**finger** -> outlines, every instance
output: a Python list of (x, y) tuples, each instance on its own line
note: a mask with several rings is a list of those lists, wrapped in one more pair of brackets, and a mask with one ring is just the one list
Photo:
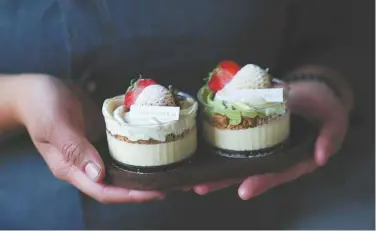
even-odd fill
[(102, 203), (139, 203), (152, 200), (159, 200), (164, 198), (166, 195), (160, 192), (150, 191), (142, 191), (130, 190), (118, 187), (110, 186), (100, 183), (92, 181), (85, 172), (84, 172), (76, 166), (62, 161), (62, 156), (57, 149), (50, 144), (39, 144), (40, 148), (46, 153), (43, 156), (52, 172), (56, 177), (69, 183), (73, 185), (78, 189), (87, 195)]
[(347, 124), (346, 121), (342, 121), (342, 117), (334, 117), (336, 118), (329, 119), (322, 125), (315, 143), (315, 151), (314, 155), (316, 164), (320, 166), (325, 165), (331, 156), (339, 149), (342, 142), (345, 136), (347, 128)]
[(239, 179), (227, 179), (229, 180), (225, 180), (217, 182), (213, 182), (197, 185), (193, 187), (194, 192), (200, 195), (204, 195), (208, 193), (222, 189), (230, 186), (236, 184), (238, 184), (242, 181)]
[(334, 127), (328, 122), (326, 122), (321, 128), (317, 139), (316, 140), (315, 145), (315, 149), (314, 158), (316, 163), (320, 166), (322, 166), (326, 164), (328, 160), (329, 155), (332, 149), (332, 146), (334, 142), (336, 132)]
[(149, 201), (154, 200), (159, 200), (164, 199), (165, 195), (163, 193), (155, 191), (144, 191), (130, 190), (113, 186), (110, 186), (99, 183), (94, 182), (85, 174), (81, 170), (74, 165), (70, 170), (68, 176), (68, 182), (75, 186), (81, 191), (89, 196), (102, 203), (108, 204), (109, 203), (140, 203)]
[(244, 200), (248, 200), (251, 198), (261, 194), (274, 187), (283, 183), (289, 182), (294, 180), (303, 175), (312, 172), (317, 166), (313, 160), (309, 160), (304, 162), (300, 163), (285, 171), (280, 173), (272, 173), (261, 175), (252, 176), (243, 181), (241, 185), (238, 190), (239, 197)]
[(103, 180), (105, 173), (105, 168), (102, 159), (97, 151), (89, 141), (85, 138), (83, 134), (68, 126), (59, 126), (59, 134), (52, 136), (50, 140), (50, 144), (54, 146), (62, 156), (63, 161), (69, 164), (76, 166), (88, 176), (91, 180), (95, 182), (99, 182)]

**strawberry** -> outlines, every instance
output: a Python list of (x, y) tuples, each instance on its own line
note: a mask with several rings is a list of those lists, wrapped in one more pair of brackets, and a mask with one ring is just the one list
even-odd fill
[(131, 105), (150, 106), (178, 106), (179, 104), (177, 96), (175, 90), (171, 87), (168, 89), (158, 84), (152, 79), (143, 79), (139, 79), (131, 82), (131, 86), (128, 89), (125, 95), (124, 100), (124, 104), (126, 109), (130, 109)]
[(130, 85), (125, 94), (124, 100), (124, 104), (127, 109), (129, 109), (135, 102), (140, 93), (147, 87), (153, 85), (157, 84), (154, 80), (150, 79), (144, 79), (140, 78), (136, 80), (132, 80)]
[(240, 66), (236, 63), (234, 61), (230, 61), (226, 60), (219, 63), (215, 69), (209, 74), (208, 86), (214, 93), (222, 89), (233, 77), (240, 69)]
[(242, 67), (225, 87), (224, 90), (248, 89), (252, 89), (269, 88), (271, 85), (271, 77), (268, 72), (268, 69), (265, 70), (258, 66), (254, 64), (248, 64), (243, 67)]
[(145, 88), (144, 89), (138, 96), (134, 103), (134, 105), (145, 106), (177, 106), (175, 97), (173, 93), (168, 89), (158, 84), (154, 84), (156, 85), (151, 85)]

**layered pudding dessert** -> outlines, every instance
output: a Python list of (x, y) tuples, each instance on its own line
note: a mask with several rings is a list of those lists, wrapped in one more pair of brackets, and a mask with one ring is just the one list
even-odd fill
[(290, 131), (290, 114), (286, 107), (287, 89), (284, 87), (282, 82), (272, 78), (268, 71), (263, 69), (256, 65), (250, 64), (241, 67), (236, 63), (232, 61), (223, 61), (210, 73), (206, 83), (198, 92), (198, 96), (202, 109), (203, 135), (207, 142), (216, 149), (219, 154), (227, 156), (238, 157), (259, 155), (271, 153), (279, 147), (288, 139)]
[(110, 154), (114, 160), (127, 166), (148, 167), (154, 167), (170, 165), (187, 159), (195, 153), (197, 145), (196, 114), (198, 105), (196, 100), (187, 94), (175, 90), (171, 87), (167, 88), (157, 83), (151, 79), (144, 79), (140, 78), (132, 81), (125, 94), (121, 95), (105, 100), (102, 109), (107, 131), (107, 138)]

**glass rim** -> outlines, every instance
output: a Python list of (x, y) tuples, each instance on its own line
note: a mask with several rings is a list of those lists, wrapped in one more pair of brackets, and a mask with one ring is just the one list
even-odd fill
[[(266, 106), (249, 106), (253, 108), (248, 110), (232, 109), (222, 109), (220, 110), (229, 111), (250, 112), (253, 112), (263, 110), (274, 107), (279, 105), (284, 104), (289, 100), (285, 98), (283, 102), (280, 102), (272, 103)], [(283, 88), (284, 94), (285, 96), (285, 93), (288, 97), (290, 90), (290, 88), (285, 81), (275, 78), (272, 79), (272, 84), (277, 85), (281, 85), (281, 88)], [(203, 106), (206, 108), (213, 108), (213, 106), (208, 105), (208, 103), (202, 98), (202, 94), (201, 94), (206, 85), (205, 85), (201, 87), (197, 93), (197, 100), (201, 106)]]

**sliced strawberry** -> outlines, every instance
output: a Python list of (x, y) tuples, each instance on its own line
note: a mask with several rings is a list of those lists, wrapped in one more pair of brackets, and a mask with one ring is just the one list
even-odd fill
[(233, 77), (240, 69), (240, 67), (236, 62), (227, 60), (219, 63), (215, 69), (210, 73), (209, 78), (208, 85), (210, 89), (214, 92), (216, 92), (222, 89)]
[(145, 88), (151, 85), (157, 84), (154, 80), (150, 79), (144, 79), (140, 78), (136, 80), (132, 80), (130, 85), (125, 94), (124, 100), (124, 104), (127, 109), (129, 109), (131, 106), (136, 100), (138, 96), (143, 90)]
[(152, 85), (157, 84), (154, 80), (150, 79), (139, 79), (137, 82), (137, 88), (142, 88), (142, 89), (148, 86)]
[(227, 60), (225, 61), (223, 61), (218, 64), (219, 68), (220, 66), (221, 68), (226, 70), (233, 74), (236, 74), (240, 69), (240, 67), (236, 62)]

